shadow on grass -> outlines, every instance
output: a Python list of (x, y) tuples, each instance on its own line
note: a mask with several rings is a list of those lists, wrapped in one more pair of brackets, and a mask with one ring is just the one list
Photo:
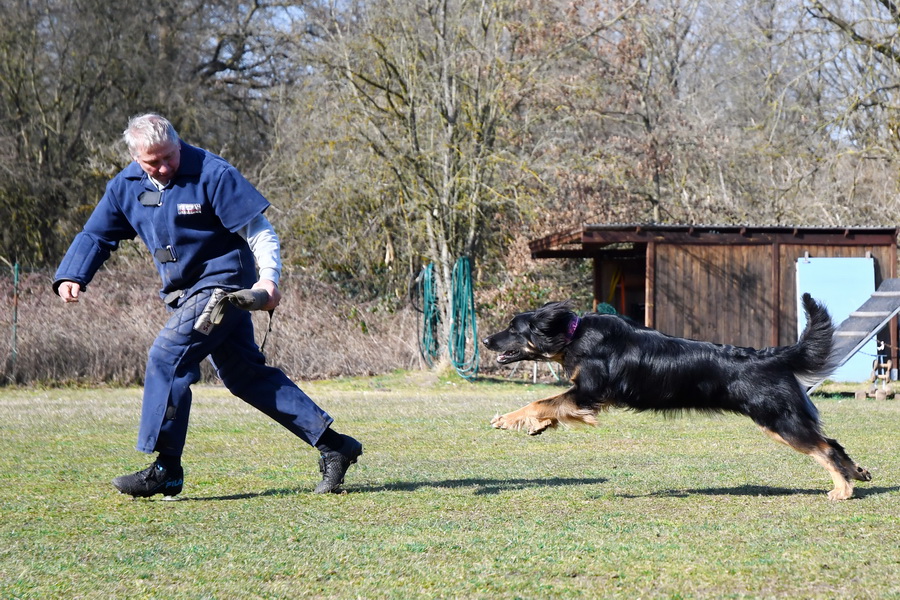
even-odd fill
[[(723, 496), (780, 496), (803, 495), (826, 495), (830, 488), (825, 487), (817, 489), (801, 489), (749, 485), (736, 487), (675, 490), (663, 490), (646, 494), (617, 494), (617, 497), (624, 498), (673, 497), (688, 497), (694, 495)], [(860, 499), (869, 496), (895, 492), (900, 491), (900, 487), (896, 486), (890, 487), (856, 487), (854, 491), (854, 499)]]
[(474, 495), (493, 495), (501, 492), (533, 488), (554, 487), (562, 487), (578, 485), (590, 485), (604, 483), (608, 480), (604, 478), (547, 478), (545, 479), (520, 479), (498, 480), (476, 479), (460, 479), (436, 481), (406, 482), (398, 482), (379, 485), (362, 486), (354, 487), (352, 491), (363, 492), (400, 491), (415, 491), (421, 488), (461, 488), (476, 487)]
[[(451, 480), (389, 483), (380, 485), (352, 485), (345, 488), (348, 493), (366, 493), (392, 491), (409, 492), (424, 488), (475, 488), (474, 495), (494, 495), (506, 491), (548, 487), (562, 487), (578, 485), (590, 485), (604, 483), (608, 479), (598, 478), (550, 478), (546, 479), (522, 479), (500, 480), (474, 479), (455, 479)], [(241, 500), (270, 496), (287, 496), (312, 492), (307, 488), (283, 488), (267, 490), (263, 492), (204, 497), (181, 497), (177, 501), (218, 501)]]
[[(469, 478), (432, 481), (395, 482), (376, 485), (351, 485), (344, 488), (347, 493), (367, 493), (397, 491), (410, 492), (425, 488), (474, 488), (474, 495), (495, 495), (503, 492), (527, 489), (601, 484), (607, 482), (607, 478), (562, 478), (494, 480)], [(668, 489), (642, 494), (615, 494), (615, 497), (627, 499), (669, 497), (676, 498), (696, 495), (715, 496), (782, 496), (803, 495), (812, 496), (825, 495), (830, 488), (803, 489), (750, 485), (733, 487), (722, 487), (691, 489)], [(207, 496), (179, 497), (178, 501), (202, 502), (243, 500), (273, 496), (290, 496), (312, 492), (308, 487), (295, 487), (217, 496)], [(900, 492), (900, 486), (883, 487), (875, 486), (860, 486), (855, 488), (854, 500), (883, 494)]]
[(478, 376), (477, 383), (488, 385), (519, 385), (532, 387), (538, 385), (557, 387), (571, 387), (571, 382), (566, 378), (562, 376), (560, 380), (548, 381), (542, 381), (535, 382), (530, 379), (515, 379), (507, 377), (495, 376)]

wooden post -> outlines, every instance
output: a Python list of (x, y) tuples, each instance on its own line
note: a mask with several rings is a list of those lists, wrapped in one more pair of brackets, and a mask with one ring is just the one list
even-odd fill
[(655, 270), (656, 266), (656, 242), (651, 241), (647, 243), (646, 264), (645, 287), (645, 325), (648, 327), (655, 327), (655, 280), (656, 274)]
[(592, 312), (596, 312), (598, 304), (602, 301), (602, 266), (599, 257), (592, 257), (593, 283), (593, 301)]
[(771, 245), (772, 251), (772, 256), (771, 260), (773, 281), (772, 282), (773, 296), (772, 313), (772, 327), (771, 332), (770, 345), (774, 347), (780, 345), (782, 297), (781, 283), (782, 279), (780, 243), (776, 241)]
[[(890, 339), (891, 348), (890, 353), (892, 364), (896, 368), (900, 367), (900, 363), (898, 363), (898, 320), (895, 316), (889, 323)], [(892, 279), (897, 277), (897, 242), (896, 244), (897, 233), (895, 229), (894, 241), (890, 246), (889, 254), (890, 258), (888, 270), (889, 275)], [(889, 371), (888, 376), (892, 375)]]

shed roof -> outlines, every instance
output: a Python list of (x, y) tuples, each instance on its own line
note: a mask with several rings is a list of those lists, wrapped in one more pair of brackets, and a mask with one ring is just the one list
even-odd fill
[(653, 242), (683, 244), (736, 245), (761, 244), (796, 244), (837, 246), (859, 245), (887, 246), (896, 244), (900, 230), (896, 227), (812, 227), (790, 226), (721, 225), (606, 224), (585, 224), (580, 227), (556, 233), (530, 242), (529, 247), (533, 258), (574, 258), (594, 256), (613, 244), (640, 244)]

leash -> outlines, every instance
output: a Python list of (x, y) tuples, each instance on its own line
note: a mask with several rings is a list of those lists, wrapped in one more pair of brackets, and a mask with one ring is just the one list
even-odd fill
[(268, 321), (268, 326), (263, 338), (262, 342), (260, 346), (260, 353), (264, 352), (264, 350), (267, 340), (269, 334), (272, 330), (272, 323), (274, 316), (274, 309), (267, 311), (269, 316)]

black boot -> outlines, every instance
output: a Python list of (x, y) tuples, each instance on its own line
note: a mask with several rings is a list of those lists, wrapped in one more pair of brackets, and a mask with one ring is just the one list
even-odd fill
[(115, 478), (112, 483), (121, 493), (130, 495), (134, 497), (150, 497), (156, 494), (163, 494), (165, 498), (172, 498), (181, 492), (183, 487), (183, 470), (181, 466), (171, 466), (167, 468), (163, 467), (158, 460), (147, 468), (130, 475), (126, 475)]
[(351, 465), (357, 462), (357, 458), (363, 454), (362, 444), (350, 436), (343, 434), (338, 434), (328, 429), (316, 445), (321, 453), (319, 464), (320, 472), (324, 476), (313, 492), (321, 494), (328, 493), (340, 493), (340, 486), (343, 482), (345, 474)]

